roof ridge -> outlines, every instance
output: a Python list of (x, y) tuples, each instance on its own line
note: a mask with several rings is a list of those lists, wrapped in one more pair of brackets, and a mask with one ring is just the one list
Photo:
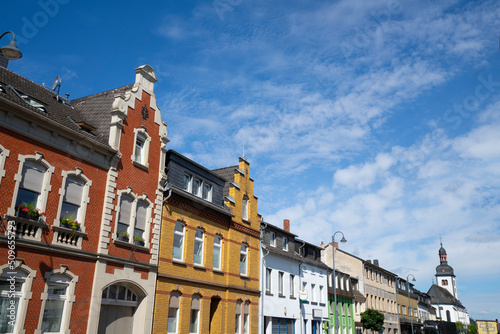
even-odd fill
[(76, 102), (76, 103), (80, 102), (80, 100), (88, 99), (97, 97), (108, 94), (113, 91), (121, 90), (122, 89), (126, 88), (133, 87), (134, 84), (128, 84), (130, 85), (126, 85), (101, 92), (90, 95), (85, 96), (75, 99), (74, 99), (69, 102)]

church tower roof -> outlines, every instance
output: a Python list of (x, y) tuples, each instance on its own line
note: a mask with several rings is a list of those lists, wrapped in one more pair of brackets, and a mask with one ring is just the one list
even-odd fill
[(455, 277), (454, 272), (452, 267), (448, 265), (447, 260), (447, 255), (446, 251), (443, 247), (442, 243), (441, 241), (441, 246), (439, 250), (440, 266), (439, 264), (436, 268), (436, 277), (441, 276), (450, 276)]

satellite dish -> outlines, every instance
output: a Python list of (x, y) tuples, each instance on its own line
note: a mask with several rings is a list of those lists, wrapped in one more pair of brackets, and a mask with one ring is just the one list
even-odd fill
[(54, 90), (61, 85), (61, 81), (59, 75), (57, 75), (55, 79), (51, 88), (52, 91), (56, 91)]

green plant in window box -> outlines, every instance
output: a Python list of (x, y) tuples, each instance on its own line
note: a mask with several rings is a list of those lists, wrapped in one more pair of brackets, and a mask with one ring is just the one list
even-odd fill
[(138, 236), (134, 236), (134, 244), (141, 246), (144, 246), (145, 242), (145, 239), (142, 237)]
[(118, 234), (118, 240), (124, 241), (128, 242), (129, 240), (129, 234), (126, 232), (122, 232)]
[(61, 226), (67, 228), (78, 231), (79, 230), (80, 230), (81, 223), (75, 220), (73, 216), (68, 216), (70, 217), (67, 217), (60, 219)]

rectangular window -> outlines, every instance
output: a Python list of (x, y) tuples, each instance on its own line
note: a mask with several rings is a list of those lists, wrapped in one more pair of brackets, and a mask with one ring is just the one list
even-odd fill
[(284, 251), (288, 251), (288, 244), (289, 242), (287, 237), (283, 237), (282, 240), (282, 248)]
[(221, 245), (222, 240), (220, 236), (215, 236), (214, 238), (213, 257), (213, 269), (217, 269), (220, 270), (221, 268), (221, 251), (222, 243)]
[(147, 216), (149, 205), (147, 202), (143, 201), (138, 201), (137, 204), (136, 214), (136, 218), (134, 230), (134, 241), (137, 241), (144, 242), (145, 237), (144, 233), (146, 228)]
[(276, 247), (276, 236), (275, 232), (270, 232), (270, 245), (274, 247)]
[(45, 308), (43, 313), (42, 328), (42, 333), (49, 332), (60, 332), (63, 315), (65, 306), (65, 302), (67, 298), (66, 292), (68, 286), (64, 284), (50, 284), (47, 291), (48, 296), (45, 302)]
[(174, 230), (173, 251), (173, 259), (179, 260), (183, 261), (183, 252), (184, 230), (184, 225), (177, 221)]
[(20, 205), (25, 205), (23, 206), (32, 205), (36, 210), (40, 205), (39, 200), (42, 190), (43, 184), (46, 168), (40, 164), (34, 161), (28, 160), (24, 162), (22, 172), (22, 179), (19, 186), (17, 198), (16, 203), (16, 208)]
[(144, 147), (146, 139), (142, 136), (138, 134), (137, 135), (135, 149), (134, 160), (139, 163), (144, 164)]
[(203, 199), (204, 199), (211, 202), (212, 200), (212, 186), (208, 184), (204, 183), (203, 186)]
[(241, 332), (241, 311), (242, 305), (241, 301), (237, 301), (236, 305), (235, 318), (235, 332), (236, 334), (240, 334)]
[(199, 326), (198, 327), (199, 310), (197, 309), (193, 309), (191, 310), (190, 323), (190, 334), (197, 334)]
[(320, 285), (319, 288), (319, 293), (320, 303), (325, 303), (324, 292), (324, 287)]
[(72, 222), (76, 221), (81, 220), (78, 216), (80, 207), (82, 203), (82, 199), (85, 182), (81, 178), (71, 175), (66, 178), (66, 182), (65, 193), (63, 199), (60, 218), (65, 219)]
[(170, 307), (168, 311), (167, 328), (167, 333), (177, 333), (177, 324), (178, 308)]
[(244, 334), (248, 334), (249, 332), (249, 302), (245, 302), (244, 308), (244, 312), (243, 317), (244, 315), (243, 322), (243, 332)]
[(198, 229), (197, 229), (195, 234), (194, 251), (194, 256), (193, 258), (194, 264), (198, 265), (202, 265), (203, 261), (204, 232), (202, 230)]
[(278, 282), (279, 294), (280, 296), (284, 296), (284, 272), (281, 272), (281, 270), (278, 274)]
[(187, 174), (184, 174), (183, 190), (188, 191), (186, 192), (191, 192), (192, 183), (192, 176)]
[(265, 280), (266, 286), (265, 285), (267, 294), (268, 293), (271, 293), (271, 281), (272, 269), (268, 268), (266, 268), (266, 282)]
[(193, 193), (195, 196), (202, 197), (202, 193), (201, 189), (202, 181), (198, 179), (194, 179), (193, 186)]
[(122, 195), (121, 198), (120, 209), (118, 221), (117, 231), (117, 235), (119, 235), (123, 233), (127, 233), (128, 235), (128, 229), (130, 224), (133, 200), (134, 199), (127, 195)]
[(248, 250), (246, 245), (245, 244), (241, 244), (240, 253), (240, 274), (246, 276), (247, 274), (247, 260)]
[(242, 219), (247, 220), (248, 220), (248, 198), (244, 197), (242, 203)]
[(290, 273), (289, 280), (290, 278), (289, 284), (290, 282), (290, 288), (289, 286), (290, 292), (290, 297), (295, 297), (295, 276), (291, 274)]

